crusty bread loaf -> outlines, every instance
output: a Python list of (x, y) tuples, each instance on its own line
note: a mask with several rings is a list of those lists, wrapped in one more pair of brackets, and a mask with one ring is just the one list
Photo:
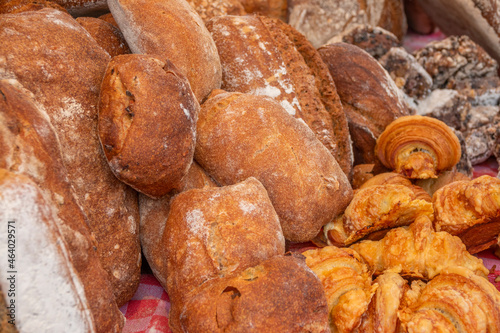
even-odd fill
[(170, 60), (190, 82), (191, 87), (199, 102), (205, 99), (212, 90), (220, 87), (221, 77), (221, 66), (216, 47), (201, 18), (191, 6), (184, 0), (145, 0), (141, 1), (129, 0), (110, 0), (108, 4), (112, 13), (133, 53), (156, 55), (163, 60)]
[(400, 116), (409, 114), (409, 110), (402, 93), (384, 68), (371, 56), (359, 47), (345, 43), (335, 43), (323, 46), (318, 50), (322, 58), (327, 65), (334, 80), (349, 123), (349, 127), (355, 150), (355, 164), (366, 163), (375, 163), (374, 149), (376, 140), (388, 124)]
[(163, 61), (156, 57), (145, 55), (131, 54), (114, 57), (109, 63), (101, 86), (99, 109), (99, 137), (111, 170), (118, 178), (138, 191), (154, 198), (158, 198), (175, 189), (180, 189), (182, 178), (186, 175), (193, 158), (195, 144), (196, 124), (199, 106), (187, 80), (169, 60)]
[(239, 183), (223, 187), (206, 187), (202, 189), (194, 189), (180, 193), (172, 199), (169, 214), (160, 244), (166, 264), (160, 274), (167, 280), (166, 289), (171, 300), (170, 325), (174, 333), (179, 331), (180, 312), (192, 291), (207, 280), (226, 276), (240, 272), (249, 267), (257, 265), (261, 262), (276, 255), (284, 254), (285, 242), (277, 215), (271, 203), (266, 190), (258, 180), (252, 177)]
[(0, 2), (0, 14), (10, 13), (15, 14), (13, 13), (18, 13), (26, 11), (41, 10), (39, 9), (50, 8), (57, 9), (62, 11), (67, 12), (64, 8), (53, 1), (43, 0), (8, 0)]
[(285, 255), (271, 258), (234, 276), (209, 281), (194, 292), (192, 297), (183, 309), (181, 316), (182, 332), (299, 332), (322, 333), (330, 332), (328, 322), (328, 308), (325, 293), (321, 283), (317, 276), (306, 266), (303, 255)]
[(137, 233), (139, 228), (137, 193), (117, 179), (110, 170), (100, 146), (97, 130), (97, 109), (99, 90), (106, 66), (110, 59), (108, 55), (83, 28), (68, 14), (53, 9), (44, 9), (39, 11), (0, 15), (0, 53), (6, 61), (0, 62), (0, 78), (16, 78), (27, 89), (34, 93), (35, 99), (48, 114), (60, 141), (63, 161), (67, 171), (69, 180), (74, 189), (78, 200), (88, 218), (89, 224), (99, 244), (101, 260), (112, 282), (118, 304), (123, 304), (133, 295), (139, 283), (141, 258), (139, 241)]
[(333, 81), (326, 66), (316, 50), (300, 33), (282, 21), (262, 16), (225, 16), (215, 18), (208, 22), (207, 26), (213, 37), (218, 49), (223, 69), (222, 88), (227, 91), (240, 92), (271, 97), (280, 103), (288, 112), (306, 123), (337, 160), (345, 174), (350, 176), (352, 168), (352, 148), (345, 115)]
[(299, 242), (309, 240), (316, 236), (322, 226), (330, 221), (346, 207), (352, 196), (352, 190), (347, 178), (333, 157), (304, 122), (289, 115), (283, 107), (268, 97), (237, 93), (221, 93), (209, 99), (202, 105), (197, 126), (197, 140), (195, 152), (195, 158), (206, 171), (218, 182), (223, 185), (233, 184), (252, 176), (260, 180), (266, 189), (279, 217), (286, 239)]
[(227, 15), (237, 15), (241, 16), (247, 14), (243, 6), (239, 0), (186, 0), (196, 11), (200, 16), (205, 23), (213, 17)]
[(122, 33), (117, 27), (101, 19), (92, 17), (79, 17), (75, 20), (82, 25), (105, 51), (112, 57), (122, 54), (127, 54), (131, 53)]
[(2, 224), (0, 231), (0, 248), (2, 252), (2, 277), (0, 281), (1, 289), (7, 291), (6, 295), (9, 306), (14, 306), (12, 321), (21, 332), (61, 332), (69, 330), (76, 333), (96, 332), (96, 324), (90, 310), (90, 304), (84, 292), (83, 285), (71, 260), (68, 248), (56, 224), (57, 202), (45, 202), (39, 187), (26, 176), (12, 173), (0, 168), (0, 217)]
[(287, 17), (288, 1), (286, 0), (239, 0), (243, 6), (247, 13), (267, 16), (273, 18), (277, 18), (283, 21), (287, 21)]
[(88, 226), (88, 221), (79, 204), (68, 180), (67, 170), (64, 165), (60, 150), (61, 146), (46, 112), (35, 104), (33, 94), (26, 90), (15, 80), (0, 80), (0, 116), (0, 167), (9, 171), (29, 176), (40, 188), (46, 202), (53, 209), (56, 216), (55, 221), (68, 247), (69, 255), (76, 271), (80, 277), (91, 314), (96, 326), (96, 332), (120, 332), (123, 325), (123, 317), (116, 304), (113, 295), (113, 291), (106, 272), (99, 261), (99, 256), (101, 248), (97, 248), (94, 236)]

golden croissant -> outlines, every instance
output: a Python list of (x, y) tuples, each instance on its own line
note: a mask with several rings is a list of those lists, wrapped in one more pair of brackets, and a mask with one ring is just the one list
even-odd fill
[(376, 237), (374, 233), (385, 233), (388, 229), (411, 224), (415, 219), (419, 215), (433, 216), (433, 210), (432, 205), (429, 201), (418, 199), (414, 191), (407, 186), (403, 185), (386, 184), (382, 185), (371, 186), (357, 190), (351, 202), (346, 209), (344, 213), (329, 223), (324, 228), (324, 233), (330, 245), (342, 246), (351, 244), (371, 234)]
[(377, 140), (375, 148), (375, 153), (382, 164), (388, 168), (409, 178), (418, 179), (435, 178), (441, 172), (445, 170), (449, 170), (459, 162), (461, 154), (461, 150), (459, 140), (453, 131), (443, 122), (434, 118), (416, 115), (399, 117), (386, 127)]
[(435, 209), (435, 219), (434, 224), (437, 231), (446, 231), (461, 238), (470, 253), (477, 253), (487, 248), (496, 243), (497, 237), (500, 233), (500, 179), (485, 175), (469, 181), (457, 181), (444, 186), (435, 192), (433, 196), (433, 202)]
[(483, 264), (481, 259), (477, 258), (469, 253), (459, 237), (453, 236), (446, 232), (434, 232), (431, 221), (427, 216), (421, 215), (410, 226), (392, 229), (379, 241), (362, 241), (349, 247), (360, 254), (374, 271), (375, 274), (380, 274), (386, 271), (390, 271), (398, 273), (405, 277), (418, 278), (428, 280), (434, 277), (447, 267), (456, 266), (467, 268), (479, 275), (486, 276), (489, 272)]
[(334, 246), (328, 246), (323, 248), (308, 250), (302, 253), (306, 258), (306, 264), (318, 277), (322, 283), (326, 293), (329, 310), (331, 332), (352, 332), (360, 323), (362, 316), (366, 311), (377, 285), (372, 285), (371, 273), (361, 257), (353, 250), (346, 248), (338, 248)]

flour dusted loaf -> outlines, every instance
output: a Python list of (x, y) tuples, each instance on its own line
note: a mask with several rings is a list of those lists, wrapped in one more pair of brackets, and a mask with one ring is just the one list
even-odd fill
[(192, 291), (206, 281), (238, 273), (249, 267), (257, 265), (261, 262), (276, 255), (283, 254), (285, 250), (285, 243), (278, 217), (262, 184), (256, 178), (250, 178), (236, 184), (222, 187), (206, 187), (202, 189), (192, 189), (179, 194), (172, 199), (169, 213), (161, 241), (159, 245), (163, 250), (163, 256), (166, 263), (164, 271), (159, 272), (166, 281), (166, 289), (171, 300), (170, 325), (174, 332), (179, 331), (180, 311), (189, 298)]
[(322, 333), (330, 332), (328, 325), (328, 308), (324, 290), (319, 279), (306, 265), (304, 259), (301, 255), (284, 255), (271, 258), (236, 275), (206, 282), (197, 289), (193, 296), (183, 309), (181, 316), (181, 323), (183, 332), (301, 332)]
[(138, 191), (155, 198), (160, 197), (175, 189), (180, 189), (182, 179), (186, 174), (192, 162), (195, 144), (196, 124), (199, 106), (187, 80), (169, 60), (163, 61), (156, 57), (145, 55), (130, 54), (115, 57), (108, 64), (101, 87), (99, 110), (99, 135), (102, 146), (110, 167), (117, 178), (128, 184)]
[(68, 178), (84, 211), (88, 218), (88, 222), (98, 242), (101, 261), (112, 282), (118, 304), (123, 304), (133, 295), (139, 283), (141, 260), (138, 232), (139, 221), (138, 214), (137, 193), (116, 178), (111, 171), (100, 146), (97, 128), (97, 108), (100, 86), (106, 66), (111, 58), (83, 28), (79, 23), (68, 14), (52, 9), (45, 9), (38, 11), (0, 15), (0, 56), (0, 78), (16, 78), (27, 89), (33, 92), (35, 100), (47, 113), (60, 141), (63, 162), (68, 174)]
[(108, 3), (112, 14), (124, 35), (127, 42), (133, 53), (156, 55), (160, 57), (163, 61), (170, 60), (190, 82), (193, 91), (199, 102), (205, 99), (212, 90), (220, 87), (221, 75), (221, 69), (220, 62), (216, 47), (203, 21), (193, 8), (185, 0), (171, 0), (167, 1), (157, 0), (110, 0)]
[[(87, 301), (84, 310), (90, 318), (89, 332), (120, 332), (124, 322), (113, 296), (113, 290), (107, 274), (99, 259), (100, 250), (89, 227), (87, 218), (79, 204), (68, 180), (68, 174), (62, 159), (60, 142), (46, 112), (35, 103), (33, 94), (22, 87), (17, 80), (0, 80), (0, 143), (0, 168), (5, 169), (5, 180), (14, 179), (9, 184), (17, 184), (21, 187), (28, 186), (28, 194), (34, 195), (39, 192), (43, 195), (44, 205), (38, 199), (19, 208), (24, 208), (26, 213), (30, 212), (27, 207), (36, 208), (38, 204), (50, 208), (49, 223), (55, 224), (64, 240), (66, 250), (77, 276), (75, 283), (79, 279), (83, 289), (78, 292), (84, 296), (78, 296)], [(15, 231), (21, 237), (27, 236), (29, 231), (36, 227), (29, 224), (43, 223), (43, 219), (31, 216), (29, 221), (13, 213), (8, 218), (18, 218), (20, 223), (29, 223), (26, 227), (26, 231)], [(15, 200), (6, 194), (1, 203), (2, 213), (6, 212), (5, 207)], [(40, 243), (26, 240), (22, 244), (28, 244), (34, 252), (39, 253)], [(36, 190), (23, 179), (28, 177), (40, 188)], [(27, 264), (18, 270), (24, 273), (32, 264)], [(44, 311), (50, 311), (55, 305), (45, 307)], [(19, 254), (20, 259), (28, 258), (29, 252), (26, 256)], [(40, 279), (48, 275), (40, 273)], [(10, 175), (11, 173), (22, 174), (22, 176)], [(41, 229), (34, 229), (35, 234)], [(40, 310), (41, 318), (44, 312)], [(19, 190), (25, 194), (25, 190)], [(1, 229), (6, 231), (7, 227)]]
[(285, 238), (292, 241), (308, 241), (318, 234), (320, 228), (345, 208), (352, 197), (352, 190), (347, 178), (334, 158), (304, 122), (289, 115), (283, 107), (269, 97), (257, 96), (247, 94), (223, 92), (212, 97), (202, 105), (197, 126), (197, 140), (195, 152), (195, 158), (206, 171), (221, 185), (231, 185), (252, 176), (258, 179), (265, 187), (280, 219)]

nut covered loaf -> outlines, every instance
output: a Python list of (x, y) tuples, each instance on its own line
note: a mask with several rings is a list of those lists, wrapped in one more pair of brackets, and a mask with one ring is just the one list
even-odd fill
[(45, 9), (38, 11), (0, 15), (0, 53), (2, 57), (0, 64), (0, 78), (16, 78), (27, 89), (33, 92), (35, 100), (47, 113), (60, 141), (63, 162), (68, 174), (68, 178), (84, 211), (88, 218), (88, 222), (98, 242), (101, 261), (106, 270), (113, 285), (118, 304), (123, 304), (133, 295), (139, 283), (141, 260), (139, 239), (137, 234), (139, 223), (137, 193), (116, 178), (110, 170), (100, 146), (97, 130), (97, 108), (100, 86), (106, 66), (110, 59), (108, 55), (83, 28), (79, 23), (68, 14), (53, 9)]
[(352, 189), (346, 177), (333, 157), (305, 123), (292, 117), (276, 102), (268, 97), (237, 93), (226, 93), (222, 92), (208, 99), (202, 106), (197, 126), (197, 140), (195, 152), (195, 158), (206, 171), (218, 182), (223, 185), (233, 184), (252, 176), (258, 179), (265, 187), (280, 219), (285, 238), (291, 241), (308, 241), (318, 234), (320, 228), (344, 210), (352, 197)]
[(205, 99), (212, 90), (220, 87), (221, 77), (221, 66), (216, 47), (202, 20), (195, 10), (185, 0), (171, 0), (167, 1), (155, 0), (110, 0), (108, 4), (113, 15), (133, 53), (153, 55), (159, 56), (163, 60), (170, 60), (189, 81), (192, 89), (199, 102)]
[(132, 54), (114, 57), (108, 65), (101, 87), (99, 110), (99, 137), (111, 170), (118, 178), (138, 191), (157, 199), (175, 189), (180, 189), (182, 178), (185, 177), (193, 159), (195, 140), (196, 123), (199, 106), (187, 80), (169, 60), (163, 61), (153, 56)]

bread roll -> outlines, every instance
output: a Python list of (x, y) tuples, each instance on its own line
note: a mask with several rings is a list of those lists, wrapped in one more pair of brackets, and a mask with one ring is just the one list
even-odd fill
[[(113, 290), (107, 273), (103, 268), (99, 260), (100, 250), (89, 227), (87, 218), (77, 201), (74, 192), (68, 180), (68, 173), (62, 160), (60, 143), (51, 124), (47, 113), (36, 105), (33, 94), (27, 91), (16, 80), (0, 80), (0, 116), (0, 168), (30, 177), (39, 187), (45, 202), (53, 211), (50, 216), (50, 223), (56, 223), (58, 229), (67, 245), (68, 254), (83, 286), (84, 297), (88, 302), (86, 311), (90, 312), (94, 328), (96, 332), (120, 332), (124, 323), (122, 315), (117, 306), (113, 296)], [(23, 269), (27, 268), (31, 265), (25, 265)], [(8, 176), (13, 179), (18, 176)], [(20, 186), (26, 182), (21, 181)], [(43, 222), (34, 220), (30, 222)], [(7, 197), (7, 203), (11, 199)], [(38, 244), (33, 248), (37, 249)]]
[(212, 90), (220, 87), (221, 77), (221, 66), (216, 47), (201, 18), (191, 6), (184, 0), (171, 0), (167, 1), (157, 0), (110, 0), (108, 3), (112, 14), (124, 35), (127, 42), (133, 53), (146, 54), (159, 56), (163, 61), (170, 60), (190, 82), (193, 91), (199, 102), (205, 99)]
[(223, 185), (233, 184), (252, 176), (260, 180), (266, 189), (279, 217), (286, 240), (299, 242), (308, 241), (318, 234), (321, 227), (330, 221), (346, 207), (352, 197), (352, 190), (347, 178), (331, 154), (316, 138), (311, 130), (303, 122), (292, 117), (276, 102), (268, 97), (237, 93), (221, 93), (207, 100), (202, 106), (197, 126), (197, 140), (195, 152), (195, 158), (206, 171), (218, 182)]
[(237, 275), (207, 282), (200, 287), (183, 309), (181, 317), (182, 332), (298, 332), (325, 333), (330, 331), (328, 325), (328, 308), (324, 291), (320, 281), (310, 269), (306, 266), (302, 257), (289, 256), (276, 256), (248, 269)]
[(238, 273), (275, 255), (284, 254), (285, 242), (277, 215), (262, 184), (256, 178), (249, 178), (244, 181), (230, 186), (220, 187), (206, 187), (202, 189), (194, 189), (181, 193), (172, 199), (169, 214), (160, 244), (166, 264), (160, 274), (167, 283), (165, 287), (171, 300), (170, 325), (175, 332), (179, 330), (180, 311), (188, 299), (191, 292), (205, 281)]
[(0, 15), (0, 53), (3, 57), (0, 63), (0, 78), (16, 78), (27, 89), (34, 93), (35, 99), (47, 113), (60, 141), (63, 162), (68, 174), (68, 178), (84, 211), (88, 218), (88, 222), (99, 244), (101, 260), (112, 282), (118, 304), (122, 304), (132, 297), (139, 283), (141, 260), (139, 239), (137, 234), (139, 227), (137, 193), (117, 179), (110, 170), (100, 146), (97, 129), (97, 108), (100, 86), (106, 66), (110, 59), (108, 55), (83, 28), (68, 14), (53, 9), (44, 9), (39, 11)]
[(79, 17), (75, 20), (82, 25), (91, 35), (102, 48), (112, 57), (122, 54), (127, 54), (131, 53), (122, 33), (117, 27), (101, 19), (92, 17)]
[(336, 43), (323, 46), (318, 51), (329, 69), (336, 86), (348, 120), (351, 136), (355, 150), (355, 164), (365, 163), (369, 164), (375, 162), (374, 149), (376, 140), (388, 124), (400, 116), (409, 114), (409, 110), (402, 93), (386, 71), (374, 58), (357, 46), (345, 43)]
[(180, 189), (182, 178), (186, 175), (193, 158), (195, 144), (196, 124), (199, 109), (199, 105), (186, 79), (169, 60), (163, 61), (153, 56), (132, 54), (114, 57), (108, 65), (101, 87), (99, 110), (99, 135), (102, 146), (110, 167), (117, 178), (128, 184), (138, 191), (154, 198), (159, 198), (174, 189)]
[(262, 16), (225, 16), (212, 19), (207, 25), (217, 46), (223, 67), (222, 90), (240, 92), (271, 97), (277, 101), (292, 115), (303, 120), (311, 128), (318, 138), (330, 151), (340, 165), (345, 174), (350, 176), (352, 168), (352, 148), (345, 115), (333, 81), (326, 66), (313, 46), (298, 32), (290, 26), (278, 20)]

